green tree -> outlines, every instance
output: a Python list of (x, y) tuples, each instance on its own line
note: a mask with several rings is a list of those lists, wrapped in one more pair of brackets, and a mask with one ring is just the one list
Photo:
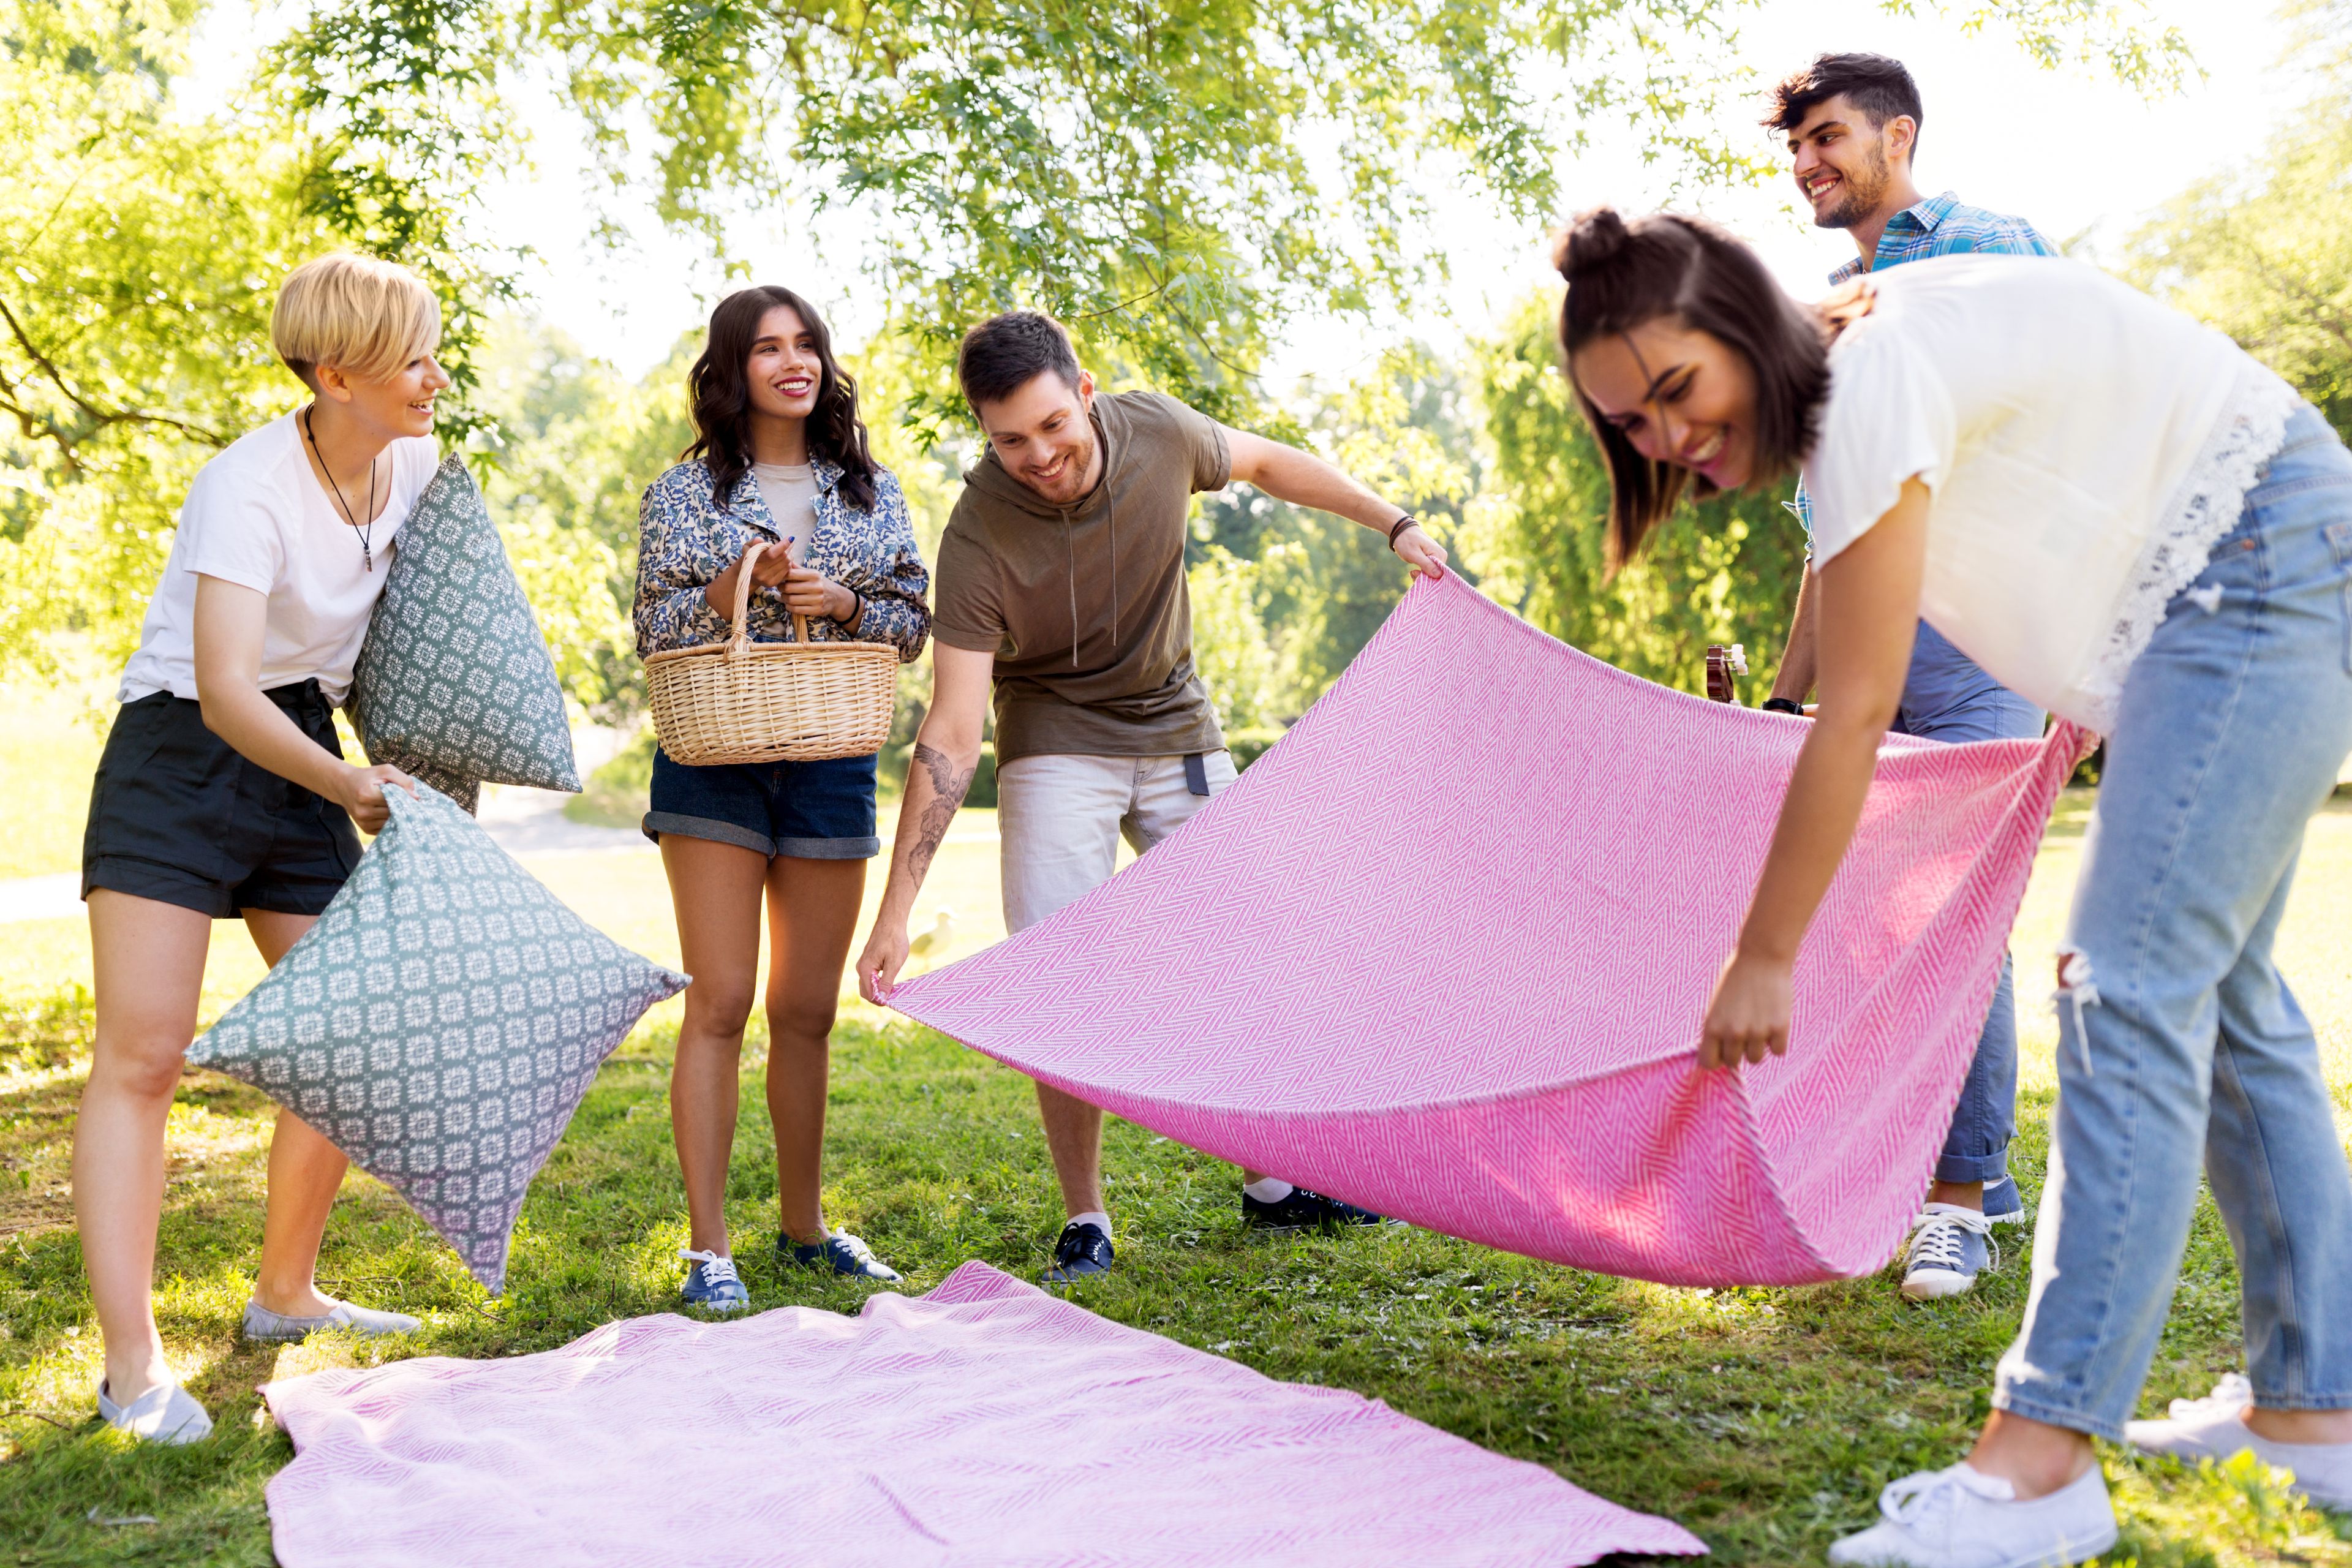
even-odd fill
[(2136, 283), (2221, 329), (2296, 385), (2347, 438), (2352, 438), (2352, 0), (2324, 0), (2289, 9), (2299, 25), (2297, 56), (2314, 74), (2315, 91), (2272, 139), (2263, 154), (2245, 167), (2200, 181), (2170, 202), (2133, 237), (2125, 269)]
[[(1195, 527), (1200, 545), (1250, 558), (1256, 608), (1275, 650), (1274, 712), (1293, 719), (1327, 689), (1387, 617), (1406, 582), (1404, 571), (1380, 535), (1345, 519), (1290, 506), (1249, 489), (1208, 500)], [(1409, 346), (1382, 354), (1373, 374), (1349, 385), (1312, 389), (1304, 407), (1289, 416), (1299, 439), (1417, 517), (1441, 542), (1454, 538), (1481, 482), (1475, 437), (1462, 376), (1423, 347)]]
[(341, 245), (361, 244), (420, 263), (443, 287), (454, 369), (463, 377), (471, 318), (463, 303), (481, 278), (449, 251), (441, 218), (388, 230), (348, 193), (285, 117), (265, 111), (204, 118), (175, 112), (171, 97), (200, 0), (0, 0), (0, 668), (47, 665), (44, 635), (68, 626), (89, 631), (102, 658), (127, 655), (170, 544), (176, 507), (195, 470), (222, 446), (299, 401), (303, 388), (270, 354), (266, 327), (276, 288), (293, 265)]
[(1276, 686), (1276, 660), (1256, 605), (1255, 566), (1212, 544), (1187, 574), (1192, 607), (1194, 664), (1228, 732), (1262, 727), (1275, 721), (1278, 700)]
[[(904, 330), (921, 342), (912, 416), (937, 430), (961, 418), (946, 380), (950, 347), (966, 324), (1011, 305), (1043, 305), (1074, 324), (1093, 363), (1118, 362), (1210, 412), (1234, 419), (1258, 402), (1250, 378), (1286, 322), (1304, 311), (1363, 315), (1382, 303), (1408, 307), (1443, 261), (1426, 192), (1465, 184), (1531, 223), (1556, 212), (1555, 169), (1595, 125), (1628, 128), (1681, 170), (1711, 180), (1761, 172), (1753, 156), (1719, 141), (1713, 109), (1735, 83), (1735, 0), (1186, 0), (1132, 5), (1085, 0), (787, 0), (758, 5), (681, 0), (345, 0), (322, 6), (278, 59), (299, 105), (341, 117), (336, 166), (344, 184), (365, 190), (499, 158), (516, 128), (496, 107), (502, 72), (543, 65), (559, 77), (620, 186), (648, 163), (658, 213), (721, 242), (730, 202), (801, 197), (814, 213), (842, 207), (828, 234), (872, 236), (864, 250)], [(2187, 58), (2178, 34), (2138, 26), (2137, 0), (1988, 0), (1957, 8), (1965, 24), (2007, 27), (2044, 58), (2089, 52), (2128, 78), (2159, 85), (2178, 79)]]
[(1767, 688), (1785, 637), (1803, 569), (1802, 530), (1778, 500), (1733, 495), (1684, 507), (1654, 533), (1642, 555), (1612, 576), (1607, 570), (1605, 531), (1609, 489), (1605, 467), (1558, 367), (1554, 299), (1538, 296), (1517, 310), (1502, 334), (1477, 352), (1479, 385), (1493, 456), (1492, 478), (1459, 534), (1461, 552), (1485, 591), (1542, 629), (1614, 665), (1667, 686), (1703, 691), (1705, 647), (1711, 643), (1743, 643), (1750, 653), (1752, 677), (1742, 695), (1749, 701)]

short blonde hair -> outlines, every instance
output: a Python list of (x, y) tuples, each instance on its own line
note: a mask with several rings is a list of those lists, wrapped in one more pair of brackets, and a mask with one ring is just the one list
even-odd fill
[(437, 300), (425, 283), (406, 267), (346, 251), (318, 258), (297, 268), (281, 287), (272, 313), (270, 333), (275, 352), (299, 377), (312, 384), (315, 367), (331, 364), (362, 381), (383, 382), (439, 344), (441, 323)]

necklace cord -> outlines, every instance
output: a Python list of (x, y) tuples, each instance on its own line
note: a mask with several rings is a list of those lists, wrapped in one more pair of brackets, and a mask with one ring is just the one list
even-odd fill
[(369, 467), (368, 520), (363, 523), (354, 517), (316, 441), (312, 415), (315, 410), (315, 403), (307, 408), (299, 421), (317, 459), (320, 472), (326, 479), (349, 525), (362, 536), (364, 569), (373, 573), (372, 529), (376, 511), (375, 502), (376, 491), (375, 460), (372, 457)]

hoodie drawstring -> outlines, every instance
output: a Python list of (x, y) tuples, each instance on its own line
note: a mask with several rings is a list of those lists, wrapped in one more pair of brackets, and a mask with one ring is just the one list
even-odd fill
[[(1116, 661), (1119, 641), (1119, 599), (1117, 573), (1115, 498), (1107, 487), (1105, 493), (1106, 520), (1109, 543), (1109, 578), (1111, 617), (1112, 658)], [(1068, 509), (1059, 509), (1065, 525), (1066, 566), (1073, 641), (1073, 668), (1079, 668), (1080, 625), (1076, 584), (1074, 527)]]

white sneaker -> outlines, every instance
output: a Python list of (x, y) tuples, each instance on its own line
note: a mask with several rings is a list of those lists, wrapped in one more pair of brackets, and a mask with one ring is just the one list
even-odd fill
[(1880, 1498), (1881, 1523), (1835, 1542), (1827, 1552), (1832, 1563), (1898, 1565), (1902, 1568), (2059, 1568), (2099, 1555), (2115, 1543), (2118, 1534), (2102, 1473), (2095, 1465), (2075, 1482), (2045, 1497), (2019, 1502), (2009, 1481), (1979, 1474), (1964, 1462), (1941, 1471), (1921, 1472), (1885, 1486)]
[(102, 1379), (97, 1393), (98, 1414), (110, 1425), (146, 1441), (173, 1445), (194, 1443), (210, 1435), (214, 1426), (202, 1405), (175, 1383), (152, 1385), (126, 1405), (118, 1405), (111, 1397), (108, 1383)]
[(2270, 1441), (2255, 1435), (2242, 1419), (2253, 1398), (2251, 1384), (2242, 1373), (2226, 1374), (2210, 1395), (2199, 1400), (2173, 1400), (2169, 1405), (2169, 1419), (2127, 1422), (2126, 1441), (2146, 1451), (2191, 1461), (2203, 1458), (2224, 1459), (2250, 1448), (2263, 1464), (2293, 1472), (2295, 1491), (2321, 1508), (2352, 1512), (2352, 1442), (2327, 1444), (2287, 1444)]
[(2001, 1252), (1990, 1231), (1994, 1222), (1979, 1212), (1951, 1204), (1928, 1203), (1919, 1216), (1907, 1249), (1901, 1295), (1913, 1301), (1937, 1300), (1962, 1294), (1972, 1288), (1980, 1273), (1999, 1268)]

